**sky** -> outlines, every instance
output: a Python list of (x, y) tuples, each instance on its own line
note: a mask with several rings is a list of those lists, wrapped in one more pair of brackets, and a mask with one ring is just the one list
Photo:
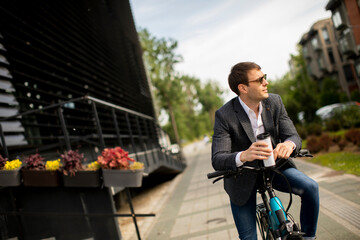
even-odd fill
[[(291, 54), (297, 54), (297, 45), (304, 33), (308, 32), (313, 24), (319, 20), (331, 17), (331, 12), (324, 9), (329, 0), (201, 0), (130, 0), (131, 7), (136, 27), (145, 28), (156, 38), (175, 39), (178, 43), (177, 53), (183, 56), (183, 62), (178, 64), (175, 68), (179, 73), (194, 76), (205, 82), (210, 80), (218, 82), (222, 89), (228, 89), (227, 77), (232, 66), (239, 62), (246, 61), (253, 61), (261, 66), (263, 72), (268, 74), (269, 80), (276, 80), (289, 71), (288, 62)], [(236, 95), (230, 91), (224, 96), (225, 102)]]

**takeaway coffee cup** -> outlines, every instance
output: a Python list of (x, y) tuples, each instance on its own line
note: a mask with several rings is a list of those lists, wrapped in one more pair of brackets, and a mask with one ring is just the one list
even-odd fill
[[(263, 141), (267, 143), (269, 148), (271, 151), (273, 150), (271, 140), (270, 134), (266, 133), (262, 133), (262, 134), (257, 135), (257, 141)], [(264, 160), (263, 162), (265, 167), (270, 167), (275, 166), (275, 160), (273, 154), (272, 152), (268, 159)]]

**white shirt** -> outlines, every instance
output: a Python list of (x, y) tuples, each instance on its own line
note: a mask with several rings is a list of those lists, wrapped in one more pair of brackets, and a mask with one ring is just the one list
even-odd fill
[[(261, 114), (263, 110), (262, 104), (260, 102), (259, 108), (259, 112), (257, 118), (255, 112), (248, 107), (241, 99), (239, 96), (238, 98), (240, 102), (240, 103), (244, 109), (250, 120), (253, 131), (255, 137), (260, 134), (265, 132), (265, 129), (262, 121)], [(236, 166), (238, 167), (242, 166), (244, 163), (240, 161), (240, 157), (242, 152), (240, 152), (235, 156)], [(297, 148), (296, 147), (295, 143), (289, 140), (285, 140), (292, 142), (294, 146), (293, 149)]]
[[(261, 114), (263, 110), (262, 104), (260, 102), (259, 108), (259, 112), (257, 118), (255, 112), (251, 109), (242, 101), (240, 97), (238, 97), (240, 103), (244, 109), (250, 120), (250, 121), (253, 131), (255, 137), (260, 134), (265, 132), (264, 126), (262, 121)], [(236, 156), (235, 160), (236, 162), (236, 166), (239, 167), (243, 165), (243, 162), (240, 161), (240, 156), (242, 152), (239, 152)]]

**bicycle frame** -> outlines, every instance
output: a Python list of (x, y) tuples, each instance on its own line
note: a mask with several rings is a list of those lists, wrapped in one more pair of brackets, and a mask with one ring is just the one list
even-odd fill
[[(265, 168), (260, 168), (260, 173), (263, 177), (262, 184), (258, 188), (258, 192), (260, 193), (263, 203), (257, 205), (257, 211), (261, 211), (257, 215), (257, 222), (262, 235), (263, 239), (302, 239), (303, 232), (301, 233), (298, 226), (293, 220), (288, 218), (288, 215), (283, 206), (280, 199), (276, 195), (274, 190), (273, 190), (271, 181), (269, 175), (269, 169)], [(261, 212), (263, 207), (266, 212)], [(264, 218), (267, 218), (265, 223)]]

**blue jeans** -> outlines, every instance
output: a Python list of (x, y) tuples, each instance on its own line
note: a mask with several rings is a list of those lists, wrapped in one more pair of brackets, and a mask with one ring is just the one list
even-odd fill
[[(319, 211), (319, 197), (318, 184), (313, 180), (295, 168), (288, 168), (281, 171), (287, 178), (292, 188), (292, 192), (301, 197), (301, 204), (300, 217), (301, 231), (305, 233), (305, 237), (315, 237)], [(235, 224), (239, 234), (239, 238), (242, 240), (257, 240), (256, 227), (256, 190), (254, 189), (248, 201), (245, 205), (239, 206), (231, 203), (231, 207)], [(288, 192), (288, 187), (284, 178), (276, 173), (273, 180), (273, 188), (283, 192)]]

